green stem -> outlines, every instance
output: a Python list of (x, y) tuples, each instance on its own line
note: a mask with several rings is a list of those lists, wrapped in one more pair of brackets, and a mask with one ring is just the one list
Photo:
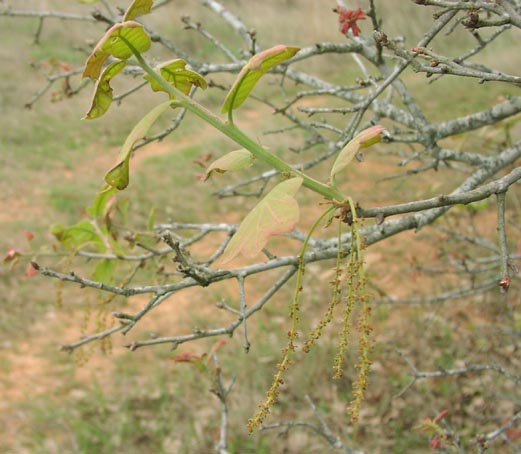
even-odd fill
[(325, 184), (306, 175), (289, 164), (266, 150), (238, 128), (232, 123), (226, 123), (210, 111), (189, 97), (167, 82), (164, 78), (148, 65), (139, 52), (125, 39), (126, 43), (132, 51), (142, 69), (162, 87), (167, 93), (176, 98), (183, 107), (192, 112), (250, 152), (258, 159), (266, 163), (275, 169), (282, 173), (289, 173), (303, 178), (303, 186), (319, 194), (332, 201), (340, 202), (344, 201), (346, 197), (336, 188)]

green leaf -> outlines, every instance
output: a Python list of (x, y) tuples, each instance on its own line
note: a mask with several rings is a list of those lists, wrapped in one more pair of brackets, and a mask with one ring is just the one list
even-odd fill
[(111, 283), (116, 269), (115, 262), (114, 260), (104, 259), (97, 264), (93, 273), (92, 278), (95, 281), (104, 283), (108, 284)]
[(126, 21), (126, 22), (114, 24), (105, 34), (98, 43), (87, 60), (83, 74), (83, 77), (88, 77), (94, 80), (100, 76), (101, 70), (104, 63), (110, 56), (123, 60), (126, 60), (133, 55), (132, 49), (128, 46), (127, 42), (139, 53), (145, 53), (151, 46), (151, 40), (141, 24), (133, 21)]
[(135, 142), (145, 137), (150, 128), (164, 111), (170, 107), (173, 101), (167, 101), (158, 105), (145, 115), (135, 126), (127, 138), (120, 152), (117, 164), (105, 175), (105, 181), (112, 187), (122, 190), (128, 186), (129, 182), (129, 166), (132, 149)]
[(104, 242), (100, 237), (94, 226), (88, 221), (85, 220), (69, 227), (64, 227), (60, 224), (56, 224), (51, 227), (51, 232), (60, 243), (64, 249), (73, 249), (77, 250), (90, 244), (95, 246), (98, 251), (104, 252), (105, 250)]
[(124, 16), (123, 21), (127, 21), (132, 20), (140, 15), (144, 15), (150, 13), (152, 5), (154, 0), (134, 0), (131, 4), (126, 11)]
[(156, 214), (157, 210), (156, 207), (152, 207), (150, 211), (149, 217), (147, 223), (147, 227), (148, 231), (153, 231), (155, 224)]
[(337, 174), (344, 170), (356, 155), (360, 149), (366, 148), (380, 141), (381, 139), (381, 134), (385, 127), (380, 125), (376, 125), (363, 131), (353, 138), (342, 150), (339, 154), (331, 170), (330, 177), (330, 181), (332, 182)]
[(96, 196), (94, 200), (92, 205), (86, 209), (86, 213), (93, 218), (101, 218), (105, 217), (106, 213), (106, 209), (108, 201), (117, 193), (117, 189), (110, 186), (105, 186)]
[(207, 168), (203, 182), (205, 181), (215, 172), (220, 173), (224, 173), (227, 171), (234, 171), (241, 170), (245, 168), (251, 167), (255, 158), (254, 155), (245, 149), (240, 149), (228, 153), (215, 161)]
[[(201, 75), (193, 71), (186, 69), (186, 62), (180, 58), (163, 63), (155, 68), (165, 80), (185, 94), (188, 95), (193, 85), (205, 89), (207, 88), (207, 82)], [(153, 91), (166, 91), (158, 82), (149, 75), (143, 77), (149, 82)]]
[(303, 182), (303, 178), (297, 177), (282, 182), (273, 188), (245, 218), (228, 244), (218, 263), (219, 265), (228, 263), (239, 254), (251, 258), (257, 255), (264, 247), (270, 237), (277, 234), (283, 234), (292, 230), (298, 222), (299, 216), (299, 209), (297, 201), (294, 197)]
[(126, 66), (126, 61), (116, 61), (107, 66), (103, 71), (96, 84), (91, 106), (84, 119), (94, 119), (102, 116), (109, 108), (112, 102), (113, 97), (112, 94), (112, 89), (110, 85), (110, 80)]
[(226, 113), (239, 107), (246, 99), (262, 75), (280, 63), (294, 56), (301, 48), (291, 47), (284, 45), (278, 45), (254, 55), (242, 69), (237, 77), (224, 102), (222, 109), (222, 113)]

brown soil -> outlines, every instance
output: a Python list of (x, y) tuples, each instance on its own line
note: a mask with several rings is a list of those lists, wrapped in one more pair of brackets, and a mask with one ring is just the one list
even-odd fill
[[(142, 339), (154, 335), (164, 336), (189, 333), (195, 324), (192, 313), (197, 312), (197, 320), (204, 318), (211, 320), (212, 326), (222, 326), (225, 320), (231, 320), (230, 314), (216, 308), (215, 301), (209, 301), (201, 289), (192, 289), (175, 295), (145, 317), (134, 330), (124, 337), (119, 334), (113, 336), (112, 356), (105, 356), (96, 352), (84, 367), (77, 367), (53, 353), (59, 344), (76, 341), (85, 309), (52, 310), (45, 317), (28, 327), (25, 339), (13, 344), (5, 341), (0, 356), (4, 369), (0, 382), (0, 394), (5, 397), (0, 405), (2, 428), (0, 434), (5, 446), (16, 446), (15, 440), (19, 431), (27, 425), (27, 416), (19, 408), (20, 404), (42, 395), (60, 395), (67, 384), (74, 383), (72, 393), (82, 393), (82, 386), (93, 382), (110, 383), (116, 367), (116, 358), (126, 355), (135, 355), (153, 360), (155, 349), (141, 349), (131, 354), (124, 346), (134, 339)], [(436, 258), (436, 247), (425, 242), (415, 240), (415, 232), (407, 232), (371, 248), (366, 255), (368, 274), (375, 277), (380, 296), (399, 298), (407, 296), (421, 288), (429, 288), (433, 285), (432, 278), (418, 274), (415, 270), (414, 257)], [(355, 164), (346, 185), (353, 188), (353, 198), (368, 206), (378, 203), (386, 203), (387, 186), (392, 183), (373, 183), (381, 177), (397, 171), (394, 164), (372, 152), (364, 164)], [(150, 157), (174, 153), (208, 133), (207, 127), (197, 132), (179, 139), (174, 144), (169, 141), (149, 145), (137, 151), (131, 164), (132, 172), (138, 172), (144, 161)], [(406, 308), (392, 313), (385, 321), (385, 329), (377, 332), (377, 342), (384, 344), (391, 334), (407, 331), (408, 314), (415, 309)], [(117, 151), (97, 153), (82, 178), (100, 177), (114, 162)], [(42, 208), (42, 194), (37, 193), (10, 203), (9, 210), (15, 203), (17, 216), (37, 215)], [(317, 205), (303, 207), (300, 228), (305, 231), (311, 224), (317, 213)], [(133, 314), (149, 301), (143, 296), (131, 298), (123, 310)], [(237, 293), (237, 282), (228, 282), (221, 285), (223, 294), (233, 295)], [(248, 297), (251, 302), (263, 293), (261, 288), (248, 284)], [(432, 180), (429, 188), (435, 192), (441, 187), (434, 174), (421, 177)], [(331, 277), (329, 271), (322, 271), (318, 279), (325, 283)], [(201, 350), (202, 346), (196, 343), (181, 347), (185, 350)], [(8, 210), (3, 201), (0, 207), (0, 223)], [(405, 250), (403, 245), (414, 243), (414, 252)], [(65, 172), (65, 178), (72, 179), (77, 177), (74, 172)], [(237, 221), (237, 213), (229, 213), (230, 220)], [(255, 123), (256, 115), (243, 117)]]

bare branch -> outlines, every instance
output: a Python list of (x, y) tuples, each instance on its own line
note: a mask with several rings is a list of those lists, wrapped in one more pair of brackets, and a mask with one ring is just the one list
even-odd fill
[(263, 424), (260, 429), (264, 431), (275, 429), (282, 429), (283, 434), (287, 432), (291, 429), (302, 428), (310, 430), (326, 440), (333, 449), (337, 449), (347, 454), (363, 454), (363, 451), (356, 450), (348, 446), (341, 441), (340, 438), (334, 435), (318, 410), (318, 409), (308, 394), (305, 398), (315, 415), (319, 421), (320, 425), (317, 425), (306, 422), (298, 421), (283, 421), (271, 424)]
[(407, 203), (370, 209), (359, 208), (358, 212), (359, 217), (385, 217), (393, 215), (426, 210), (433, 208), (461, 204), (467, 204), (485, 199), (494, 194), (504, 194), (510, 186), (521, 179), (521, 168), (515, 168), (506, 176), (475, 189), (460, 193), (454, 193), (450, 195), (442, 195), (424, 200), (408, 202)]
[(65, 20), (71, 20), (89, 22), (98, 22), (92, 15), (84, 15), (72, 13), (64, 12), (42, 11), (18, 10), (13, 10), (8, 8), (0, 10), (0, 16), (17, 17), (19, 18), (24, 17), (30, 17), (42, 19), (49, 18), (53, 18)]
[(116, 325), (113, 327), (106, 330), (83, 338), (76, 342), (70, 344), (62, 345), (60, 349), (69, 353), (82, 346), (88, 343), (95, 341), (101, 340), (115, 333), (124, 329), (128, 325), (121, 321), (120, 324)]
[(500, 250), (500, 255), (501, 271), (499, 286), (504, 294), (508, 291), (510, 283), (510, 278), (508, 270), (509, 254), (506, 234), (505, 217), (505, 200), (506, 196), (505, 192), (497, 193), (498, 231)]
[(199, 0), (202, 4), (224, 19), (224, 21), (230, 25), (243, 39), (247, 45), (249, 51), (252, 55), (258, 52), (259, 50), (253, 38), (253, 34), (239, 18), (227, 9), (225, 8), (223, 4), (215, 0)]

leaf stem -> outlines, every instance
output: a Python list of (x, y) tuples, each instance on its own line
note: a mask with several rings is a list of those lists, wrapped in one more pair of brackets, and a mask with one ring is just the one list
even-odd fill
[(232, 122), (224, 122), (218, 117), (210, 111), (189, 97), (167, 82), (160, 74), (150, 67), (141, 55), (129, 41), (121, 37), (132, 51), (142, 69), (162, 87), (170, 95), (176, 98), (181, 106), (192, 112), (218, 130), (249, 151), (258, 159), (266, 163), (275, 169), (282, 173), (290, 173), (296, 176), (303, 178), (303, 186), (319, 194), (332, 201), (341, 202), (346, 199), (345, 195), (341, 193), (338, 189), (325, 184), (306, 175), (275, 155), (269, 152), (238, 128)]

